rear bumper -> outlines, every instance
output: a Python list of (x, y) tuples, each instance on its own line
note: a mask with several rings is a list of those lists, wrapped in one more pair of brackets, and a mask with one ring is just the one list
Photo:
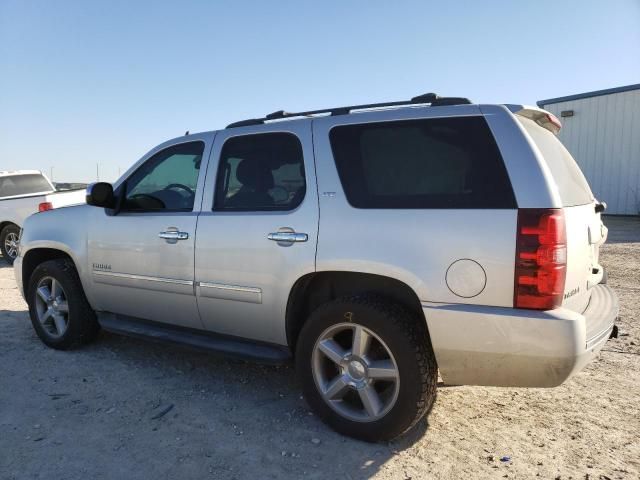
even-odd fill
[(436, 357), (442, 378), (446, 384), (524, 387), (551, 387), (559, 385), (585, 367), (600, 350), (609, 337), (618, 314), (618, 300), (614, 292), (606, 285), (593, 286), (590, 304), (582, 314), (563, 308), (547, 311), (541, 311), (468, 305), (422, 303)]

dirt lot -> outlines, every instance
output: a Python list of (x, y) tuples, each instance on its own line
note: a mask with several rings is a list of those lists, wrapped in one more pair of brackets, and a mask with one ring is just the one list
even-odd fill
[(330, 431), (309, 412), (289, 367), (266, 367), (219, 359), (201, 353), (105, 334), (95, 344), (75, 352), (59, 352), (43, 347), (32, 330), (25, 305), (14, 285), (13, 271), (1, 261), (0, 276), (0, 478), (109, 479), (212, 478), (378, 478), (382, 479), (455, 478), (640, 478), (640, 220), (608, 219), (610, 242), (602, 251), (603, 262), (609, 270), (609, 282), (617, 291), (621, 299), (620, 339), (609, 341), (598, 359), (566, 384), (553, 390), (464, 387), (441, 388), (430, 418), (414, 434), (391, 443), (373, 445), (350, 440)]

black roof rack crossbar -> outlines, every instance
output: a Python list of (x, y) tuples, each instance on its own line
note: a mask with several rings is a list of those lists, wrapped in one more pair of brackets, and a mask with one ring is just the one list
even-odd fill
[(268, 121), (296, 117), (303, 117), (323, 114), (327, 114), (332, 116), (348, 114), (355, 110), (360, 110), (380, 108), (430, 103), (432, 107), (434, 106), (465, 104), (471, 103), (468, 99), (460, 97), (440, 97), (433, 93), (428, 93), (413, 98), (407, 101), (399, 101), (356, 105), (297, 112), (287, 112), (282, 110), (271, 113), (262, 118), (250, 119), (240, 121), (229, 124), (226, 128), (232, 128), (262, 124)]

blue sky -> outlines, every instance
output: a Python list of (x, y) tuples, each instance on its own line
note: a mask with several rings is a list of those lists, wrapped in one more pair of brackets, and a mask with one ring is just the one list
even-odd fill
[(35, 168), (49, 173), (52, 166), (55, 181), (95, 181), (97, 163), (103, 180), (112, 180), (157, 143), (184, 133), (218, 129), (233, 121), (261, 115), (280, 109), (297, 110), (349, 104), (405, 99), (426, 92), (468, 97), (477, 102), (533, 103), (540, 99), (640, 82), (640, 4), (639, 0), (591, 1), (342, 1), (180, 1), (54, 1), (0, 0), (0, 169)]

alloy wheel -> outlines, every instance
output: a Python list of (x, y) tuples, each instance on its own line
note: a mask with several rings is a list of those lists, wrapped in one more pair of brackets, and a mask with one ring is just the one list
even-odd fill
[(360, 422), (371, 422), (384, 417), (394, 405), (398, 397), (400, 382), (398, 367), (391, 351), (384, 341), (369, 329), (356, 323), (341, 323), (326, 329), (317, 340), (312, 355), (312, 369), (315, 382), (323, 399), (332, 409), (345, 418)]
[(35, 306), (38, 320), (44, 329), (51, 337), (58, 338), (64, 335), (68, 327), (69, 317), (69, 309), (66, 295), (59, 281), (51, 277), (44, 277), (39, 281), (36, 291)]
[(10, 258), (15, 259), (17, 256), (18, 247), (19, 239), (18, 234), (12, 232), (7, 234), (5, 238), (4, 244), (4, 248)]

